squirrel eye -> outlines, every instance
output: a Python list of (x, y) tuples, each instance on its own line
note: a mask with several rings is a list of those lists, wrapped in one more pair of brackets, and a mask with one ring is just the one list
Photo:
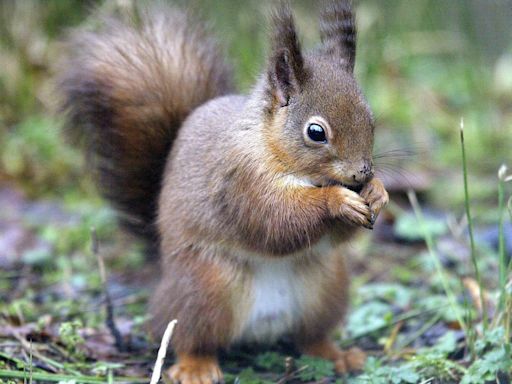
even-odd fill
[(313, 123), (308, 126), (307, 130), (307, 134), (310, 139), (315, 142), (320, 143), (326, 143), (327, 141), (325, 131), (323, 127), (318, 124), (314, 123)]

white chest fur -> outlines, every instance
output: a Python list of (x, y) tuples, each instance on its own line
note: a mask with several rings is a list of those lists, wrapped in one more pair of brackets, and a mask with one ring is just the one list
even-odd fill
[[(315, 296), (322, 283), (322, 278), (314, 271), (301, 271), (301, 258), (309, 255), (303, 255), (298, 257), (294, 256), (281, 259), (262, 259), (252, 264), (252, 278), (249, 293), (249, 310), (242, 328), (242, 339), (246, 341), (271, 342), (291, 331), (300, 320), (308, 309), (308, 303), (316, 301)], [(327, 239), (323, 239), (307, 252), (320, 255), (328, 253), (331, 248), (330, 241)]]
[(294, 267), (292, 260), (287, 260), (271, 261), (267, 260), (254, 266), (251, 289), (251, 302), (250, 311), (244, 328), (243, 339), (250, 341), (273, 341), (288, 330), (292, 329), (294, 322), (301, 313), (299, 293), (300, 287), (296, 285)]

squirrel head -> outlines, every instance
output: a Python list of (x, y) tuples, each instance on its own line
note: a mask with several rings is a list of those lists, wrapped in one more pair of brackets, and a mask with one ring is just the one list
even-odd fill
[(267, 109), (267, 144), (285, 173), (304, 178), (316, 185), (340, 184), (357, 190), (373, 177), (372, 155), (374, 131), (374, 124), (371, 111), (353, 75), (355, 56), (355, 44), (356, 34), (354, 17), (349, 3), (345, 0), (331, 1), (322, 13), (320, 27), (322, 44), (316, 50), (303, 54), (299, 43), (291, 10), (284, 2), (273, 14), (274, 29), (272, 51), (267, 70), (267, 90), (270, 102)]

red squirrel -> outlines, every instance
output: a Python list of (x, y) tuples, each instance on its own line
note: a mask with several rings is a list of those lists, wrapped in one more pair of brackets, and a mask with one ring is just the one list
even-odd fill
[(319, 47), (305, 53), (301, 47), (290, 6), (282, 2), (272, 14), (271, 50), (266, 65), (251, 91), (247, 95), (234, 94), (231, 69), (223, 58), (218, 44), (205, 28), (184, 11), (162, 6), (139, 10), (135, 21), (106, 20), (98, 31), (76, 30), (69, 43), (70, 54), (59, 80), (71, 133), (87, 141), (93, 170), (101, 192), (118, 211), (123, 225), (159, 248), (162, 278), (150, 301), (150, 327), (154, 335), (161, 335), (170, 320), (179, 319), (171, 342), (178, 361), (166, 372), (171, 382), (185, 384), (223, 382), (216, 355), (219, 350), (244, 341), (267, 343), (288, 335), (302, 352), (334, 361), (338, 373), (361, 369), (366, 355), (356, 347), (343, 352), (329, 337), (342, 320), (348, 303), (349, 278), (344, 261), (346, 243), (360, 227), (370, 228), (389, 197), (381, 181), (374, 177), (372, 158), (375, 123), (370, 109), (354, 77), (357, 28), (349, 0), (328, 1), (321, 14)]

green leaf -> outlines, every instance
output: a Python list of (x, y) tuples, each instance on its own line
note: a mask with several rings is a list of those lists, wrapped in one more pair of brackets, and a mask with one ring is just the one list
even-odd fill
[(357, 337), (364, 334), (368, 334), (381, 328), (387, 325), (392, 321), (393, 315), (390, 305), (376, 301), (372, 301), (361, 306), (351, 313), (349, 316), (346, 327), (346, 331), (353, 337)]
[(365, 367), (365, 374), (358, 376), (354, 382), (358, 384), (366, 383), (379, 384), (399, 384), (416, 383), (420, 382), (421, 377), (416, 371), (414, 366), (409, 363), (403, 363), (399, 366), (379, 366), (374, 363), (367, 363)]
[(388, 283), (374, 283), (372, 284), (367, 284), (358, 289), (359, 299), (366, 301), (376, 299), (380, 299), (392, 304), (397, 305), (403, 308), (409, 306), (412, 296), (411, 289), (398, 284)]
[(268, 371), (280, 373), (284, 372), (284, 356), (278, 353), (274, 352), (265, 352), (257, 356), (255, 360), (255, 364), (259, 367)]
[(261, 378), (258, 374), (257, 376), (256, 372), (251, 368), (247, 368), (242, 371), (235, 377), (234, 382), (238, 381), (242, 384), (269, 384), (274, 382), (272, 381)]
[(327, 377), (334, 376), (334, 366), (333, 362), (323, 359), (308, 356), (304, 356), (296, 360), (296, 365), (297, 369), (307, 367), (300, 372), (298, 376), (301, 380), (306, 381), (312, 381), (310, 380), (318, 381), (323, 379)]
[(448, 229), (446, 222), (444, 220), (430, 217), (425, 217), (422, 224), (420, 224), (414, 214), (410, 213), (406, 213), (398, 217), (395, 223), (394, 230), (396, 235), (401, 238), (411, 241), (416, 241), (425, 240), (424, 232), (426, 231), (434, 237), (437, 237), (446, 233)]
[(457, 340), (456, 335), (454, 331), (448, 331), (442, 336), (438, 339), (436, 343), (432, 348), (433, 351), (439, 352), (444, 355), (447, 355), (456, 350), (457, 344)]

